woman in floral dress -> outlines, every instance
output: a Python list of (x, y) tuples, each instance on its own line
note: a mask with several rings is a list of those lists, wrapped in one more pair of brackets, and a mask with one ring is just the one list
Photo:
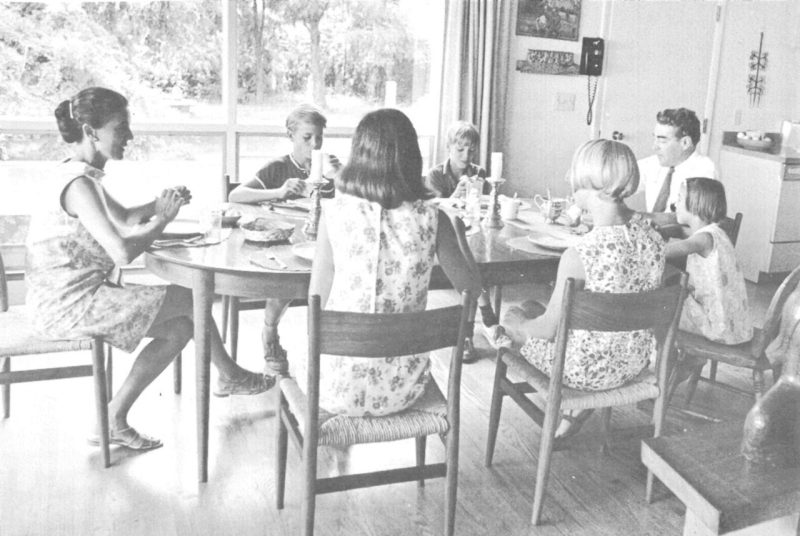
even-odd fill
[[(428, 286), (436, 252), (442, 241), (437, 239), (438, 210), (428, 199), (431, 195), (422, 182), (422, 161), (414, 127), (404, 113), (391, 109), (382, 109), (368, 114), (361, 120), (354, 135), (350, 160), (339, 175), (336, 198), (324, 203), (309, 293), (320, 295), (324, 309), (365, 313), (402, 313), (422, 311), (426, 306)], [(320, 378), (320, 406), (331, 412), (353, 416), (381, 416), (401, 411), (412, 405), (423, 393), (430, 376), (430, 366), (428, 354), (379, 359), (331, 357), (322, 360)], [(297, 377), (302, 379), (306, 375), (298, 372)]]
[[(127, 413), (136, 399), (181, 350), (193, 334), (191, 292), (176, 286), (120, 286), (114, 282), (115, 266), (127, 264), (143, 252), (161, 233), (191, 196), (185, 187), (165, 189), (154, 201), (138, 207), (126, 208), (108, 194), (102, 183), (104, 165), (109, 159), (122, 160), (126, 144), (134, 137), (130, 130), (127, 100), (120, 94), (104, 88), (89, 88), (60, 103), (54, 113), (63, 140), (73, 145), (74, 155), (57, 168), (32, 217), (27, 243), (28, 253), (26, 276), (28, 287), (27, 303), (33, 324), (46, 336), (57, 338), (79, 338), (99, 336), (109, 343), (127, 352), (133, 352), (143, 337), (153, 338), (139, 353), (128, 376), (109, 404), (110, 438), (112, 443), (139, 450), (161, 447), (159, 440), (140, 433), (127, 423)], [(229, 358), (214, 327), (212, 331), (211, 357), (220, 374), (214, 393), (220, 396), (260, 393), (271, 385), (263, 376), (242, 369)]]
[[(627, 293), (653, 290), (661, 285), (665, 259), (663, 239), (643, 218), (625, 205), (624, 199), (636, 191), (639, 180), (638, 166), (631, 150), (622, 143), (602, 139), (590, 141), (579, 147), (573, 158), (570, 174), (577, 204), (592, 215), (594, 226), (574, 248), (567, 249), (561, 259), (552, 296), (543, 315), (531, 319), (522, 307), (511, 308), (504, 317), (504, 325), (514, 340), (522, 345), (521, 353), (526, 360), (547, 375), (552, 369), (555, 338), (565, 282), (569, 278), (584, 281), (586, 290), (596, 292)], [(595, 391), (621, 386), (636, 377), (656, 355), (655, 336), (648, 330), (628, 332), (599, 332), (572, 330), (568, 337), (564, 373), (564, 384), (575, 389)], [(556, 435), (562, 437), (574, 434), (590, 413), (590, 411), (564, 415)]]

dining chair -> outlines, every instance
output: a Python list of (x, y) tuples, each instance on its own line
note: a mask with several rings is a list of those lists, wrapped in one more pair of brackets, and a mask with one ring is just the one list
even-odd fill
[[(309, 297), (307, 393), (303, 393), (294, 377), (283, 377), (280, 382), (276, 439), (276, 503), (278, 510), (284, 507), (288, 435), (301, 452), (303, 479), (302, 515), (304, 520), (302, 535), (311, 536), (314, 530), (316, 496), (320, 494), (416, 480), (421, 488), (427, 478), (445, 477), (445, 500), (444, 535), (454, 534), (457, 484), (462, 355), (470, 308), (474, 299), (467, 290), (462, 295), (460, 305), (413, 313), (391, 314), (367, 314), (321, 310), (319, 295)], [(426, 392), (413, 406), (400, 413), (379, 417), (353, 417), (331, 414), (319, 407), (320, 385), (320, 361), (335, 356), (351, 356), (381, 358), (428, 352), (452, 346), (446, 400), (433, 377), (428, 383)], [(393, 441), (414, 438), (416, 445), (416, 465), (380, 471), (321, 478), (317, 475), (318, 447), (323, 446), (342, 448), (357, 444)], [(445, 462), (425, 463), (426, 436), (438, 434), (445, 445)]]
[[(238, 355), (239, 312), (249, 310), (263, 310), (265, 306), (265, 300), (254, 298), (241, 298), (234, 296), (224, 295), (222, 298), (222, 309), (221, 336), (224, 343), (229, 343), (229, 352), (232, 359), (236, 362)], [(230, 176), (226, 174), (225, 181), (226, 199), (230, 194), (240, 183), (231, 181)], [(306, 306), (308, 302), (304, 299), (296, 299), (291, 301), (290, 307), (301, 306)]]
[[(439, 210), (439, 220), (450, 224), (445, 226), (440, 226), (440, 232), (451, 233), (454, 241), (458, 248), (458, 252), (451, 252), (451, 260), (439, 258), (439, 262), (445, 272), (447, 281), (443, 288), (454, 288), (459, 292), (470, 289), (476, 297), (482, 292), (483, 287), (482, 276), (473, 255), (466, 237), (466, 227), (462, 219), (452, 212)], [(469, 324), (466, 338), (464, 342), (464, 350), (463, 363), (471, 363), (477, 361), (478, 357), (473, 344), (474, 328), (474, 322), (477, 310), (477, 300), (469, 310)], [(440, 250), (437, 254), (441, 257), (449, 253)], [(440, 286), (433, 284), (436, 288)]]
[[(23, 306), (10, 306), (6, 273), (2, 257), (0, 254), (0, 390), (2, 394), (4, 418), (10, 418), (10, 385), (16, 383), (92, 376), (94, 380), (94, 393), (101, 448), (104, 466), (110, 467), (109, 432), (106, 378), (104, 358), (104, 340), (99, 337), (79, 339), (49, 340), (38, 336), (31, 327), (31, 322)], [(11, 360), (16, 361), (34, 355), (80, 351), (87, 350), (91, 352), (92, 365), (73, 365), (20, 370), (11, 370)]]
[(718, 224), (726, 233), (734, 246), (736, 245), (742, 221), (743, 215), (740, 211), (732, 218), (725, 216)]
[[(754, 327), (752, 340), (736, 345), (728, 345), (711, 341), (700, 335), (679, 331), (677, 338), (677, 348), (684, 358), (690, 356), (706, 360), (703, 364), (693, 370), (687, 382), (686, 405), (690, 404), (700, 380), (732, 392), (760, 398), (766, 392), (764, 372), (771, 369), (774, 382), (780, 375), (780, 367), (771, 365), (765, 354), (766, 347), (777, 335), (780, 327), (782, 310), (787, 299), (795, 290), (800, 280), (800, 267), (797, 267), (786, 277), (773, 296), (767, 310), (762, 328)], [(707, 378), (701, 376), (702, 369), (709, 360), (714, 365), (718, 363), (752, 370), (753, 391), (746, 391), (729, 384), (718, 381), (715, 376)]]
[[(492, 464), (503, 399), (509, 395), (541, 428), (541, 432), (532, 517), (532, 523), (537, 526), (540, 522), (553, 449), (566, 446), (554, 438), (561, 412), (602, 408), (603, 452), (609, 450), (611, 437), (610, 423), (612, 408), (650, 399), (655, 399), (653, 415), (654, 437), (662, 433), (667, 402), (667, 384), (674, 357), (674, 341), (682, 304), (687, 292), (687, 274), (682, 274), (679, 282), (656, 290), (638, 293), (597, 293), (576, 289), (576, 280), (569, 278), (566, 282), (559, 323), (554, 342), (555, 347), (552, 374), (549, 378), (518, 354), (504, 347), (498, 350), (496, 368), (491, 402), (485, 461), (487, 468)], [(562, 384), (568, 336), (572, 329), (599, 331), (626, 331), (650, 329), (657, 334), (658, 350), (655, 373), (648, 368), (632, 381), (620, 387), (601, 391), (582, 391), (566, 387)], [(653, 474), (647, 473), (647, 497), (651, 495)], [(509, 369), (524, 381), (512, 382), (507, 375)]]

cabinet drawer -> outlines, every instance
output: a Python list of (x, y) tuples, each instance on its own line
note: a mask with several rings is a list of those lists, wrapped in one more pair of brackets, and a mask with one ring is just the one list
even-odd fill
[[(774, 231), (772, 237), (772, 242), (783, 242), (800, 241), (800, 180), (784, 180), (781, 184), (781, 189)], [(790, 168), (787, 167), (787, 173)]]

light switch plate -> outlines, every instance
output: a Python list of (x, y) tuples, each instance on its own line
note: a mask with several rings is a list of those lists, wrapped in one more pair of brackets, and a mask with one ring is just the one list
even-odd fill
[(556, 102), (555, 111), (574, 111), (575, 107), (575, 99), (576, 95), (573, 93), (556, 93)]

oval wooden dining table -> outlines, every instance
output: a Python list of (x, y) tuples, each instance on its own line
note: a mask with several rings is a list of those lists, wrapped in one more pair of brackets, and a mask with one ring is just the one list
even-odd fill
[[(198, 247), (152, 248), (146, 252), (145, 265), (153, 273), (169, 282), (193, 290), (194, 336), (196, 360), (196, 408), (198, 451), (198, 478), (200, 482), (207, 482), (210, 387), (210, 345), (209, 328), (212, 324), (211, 310), (214, 294), (250, 298), (278, 298), (291, 299), (307, 297), (310, 276), (311, 262), (295, 255), (292, 250), (294, 244), (305, 241), (302, 229), (306, 215), (300, 211), (274, 210), (258, 207), (242, 207), (243, 212), (296, 224), (290, 243), (267, 246), (246, 241), (240, 229), (223, 229), (220, 243)], [(509, 224), (500, 229), (478, 228), (467, 233), (467, 241), (482, 274), (484, 288), (521, 283), (550, 281), (555, 276), (559, 255), (552, 252), (516, 249), (508, 246), (513, 239), (527, 236), (531, 232), (523, 227)], [(436, 265), (431, 280), (431, 289), (452, 288), (443, 271)]]

